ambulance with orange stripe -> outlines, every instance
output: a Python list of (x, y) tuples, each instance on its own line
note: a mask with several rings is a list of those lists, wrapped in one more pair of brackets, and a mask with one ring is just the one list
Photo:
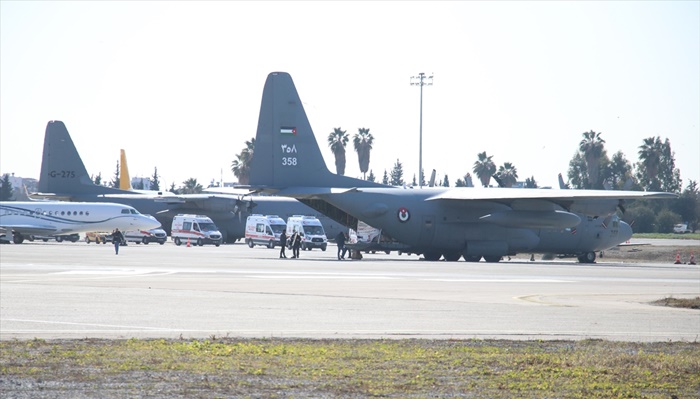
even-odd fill
[(245, 241), (251, 249), (256, 245), (263, 245), (273, 249), (277, 245), (285, 245), (280, 243), (280, 233), (286, 229), (286, 224), (283, 219), (276, 215), (267, 215), (256, 214), (247, 216), (245, 232)]
[(217, 227), (210, 218), (204, 215), (184, 214), (178, 214), (173, 219), (171, 227), (171, 238), (174, 242), (178, 246), (189, 241), (194, 245), (202, 246), (205, 244), (213, 244), (218, 247), (222, 242), (222, 235)]

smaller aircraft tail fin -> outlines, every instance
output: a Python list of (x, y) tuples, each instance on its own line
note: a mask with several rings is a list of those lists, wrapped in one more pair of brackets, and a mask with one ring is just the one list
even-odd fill
[(46, 129), (38, 190), (40, 193), (53, 194), (57, 196), (70, 198), (74, 196), (124, 193), (123, 191), (94, 184), (84, 165), (82, 160), (63, 122), (54, 120), (48, 122)]
[(328, 170), (297, 91), (290, 75), (283, 72), (273, 72), (268, 75), (263, 92), (256, 137), (254, 153), (251, 161), (249, 185), (258, 188), (311, 187), (330, 187), (343, 188), (366, 187), (384, 187), (380, 184), (335, 174)]
[(126, 157), (124, 149), (120, 149), (120, 190), (132, 190), (131, 181), (128, 168)]
[(570, 188), (569, 185), (564, 182), (563, 177), (561, 173), (559, 173), (558, 176), (558, 180), (559, 188), (562, 189), (568, 189)]

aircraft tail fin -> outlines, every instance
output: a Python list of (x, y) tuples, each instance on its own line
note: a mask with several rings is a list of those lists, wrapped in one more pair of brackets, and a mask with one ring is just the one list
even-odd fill
[(130, 177), (125, 153), (125, 149), (120, 149), (120, 190), (132, 190), (131, 181)]
[(290, 75), (283, 72), (273, 72), (268, 75), (264, 88), (261, 104), (254, 153), (251, 163), (249, 184), (251, 187), (276, 189), (288, 187), (333, 187), (342, 188), (365, 187), (384, 187), (380, 184), (335, 174), (328, 170), (297, 91)]
[(124, 193), (120, 190), (94, 184), (86, 169), (80, 156), (70, 136), (64, 123), (60, 121), (49, 121), (46, 128), (41, 169), (38, 189), (39, 193), (50, 193), (60, 196), (70, 197), (84, 195), (91, 195)]

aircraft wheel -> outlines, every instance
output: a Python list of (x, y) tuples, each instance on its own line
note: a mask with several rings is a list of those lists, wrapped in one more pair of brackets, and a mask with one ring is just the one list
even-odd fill
[(450, 262), (454, 262), (459, 260), (461, 256), (461, 254), (459, 251), (456, 251), (452, 252), (445, 252), (443, 255), (446, 261)]
[[(48, 240), (49, 239), (45, 238), (41, 240), (44, 242), (48, 242)], [(57, 242), (60, 242), (58, 239)]]
[[(55, 240), (59, 243), (63, 241), (63, 238), (59, 236), (56, 236)], [(43, 241), (47, 241), (46, 239)]]
[(442, 255), (440, 252), (436, 251), (427, 251), (423, 253), (424, 259), (430, 261), (438, 261)]
[(197, 245), (199, 246), (203, 246), (204, 244), (202, 238), (198, 238), (197, 241)]
[(180, 246), (181, 245), (181, 241), (179, 237), (175, 237), (174, 240), (174, 241), (176, 245), (176, 246)]
[(481, 258), (481, 256), (471, 255), (470, 256), (464, 255), (464, 257), (465, 261), (470, 262), (479, 262)]
[(88, 244), (90, 244), (91, 241), (90, 241), (89, 237), (86, 236), (85, 238), (85, 242)]
[(383, 251), (385, 252), (385, 254), (389, 255), (391, 251), (387, 250)]
[(13, 241), (15, 244), (19, 244), (23, 243), (24, 239), (24, 237), (20, 234), (13, 234)]
[(35, 241), (34, 240), (34, 236), (30, 235), (26, 238), (31, 242)]
[(250, 247), (248, 248), (252, 248), (254, 247), (254, 243), (253, 243), (252, 239), (248, 239), (250, 240), (247, 240), (247, 245)]
[(594, 263), (596, 258), (596, 256), (595, 252), (588, 252), (579, 256), (578, 259), (580, 263)]
[(489, 256), (484, 256), (485, 261), (491, 263), (496, 263), (500, 261), (501, 260), (501, 256), (495, 255), (491, 255)]

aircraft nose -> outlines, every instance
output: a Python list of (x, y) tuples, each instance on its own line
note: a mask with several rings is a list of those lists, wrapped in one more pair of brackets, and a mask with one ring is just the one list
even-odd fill
[(623, 242), (629, 241), (632, 236), (633, 232), (631, 226), (625, 222), (621, 220), (620, 219), (619, 226), (619, 235)]

